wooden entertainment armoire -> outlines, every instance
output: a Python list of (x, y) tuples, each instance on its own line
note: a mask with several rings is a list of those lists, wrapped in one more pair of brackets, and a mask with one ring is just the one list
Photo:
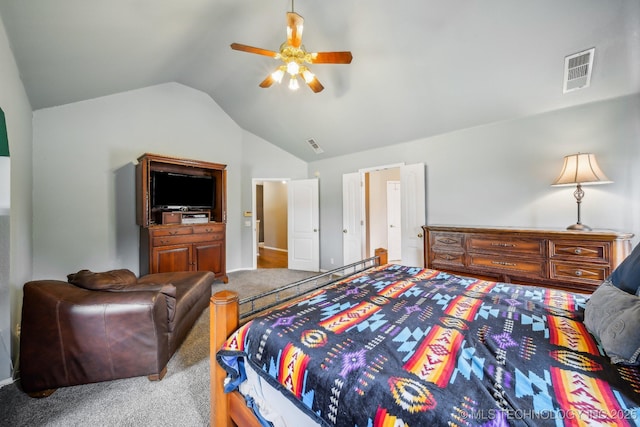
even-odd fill
[[(176, 158), (147, 153), (139, 157), (136, 169), (136, 195), (137, 223), (140, 227), (140, 274), (182, 271), (211, 271), (220, 279), (227, 283), (228, 279), (226, 272), (226, 165), (201, 161)], [(161, 206), (155, 205), (153, 174), (165, 174), (186, 177), (200, 177), (212, 181), (212, 206), (206, 209), (191, 210), (186, 206)]]

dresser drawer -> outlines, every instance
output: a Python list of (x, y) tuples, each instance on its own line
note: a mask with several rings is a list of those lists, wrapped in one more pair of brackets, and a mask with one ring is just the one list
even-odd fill
[(467, 248), (469, 251), (487, 253), (527, 255), (541, 257), (545, 255), (545, 241), (542, 239), (528, 238), (516, 238), (506, 239), (500, 236), (493, 237), (491, 236), (472, 236), (467, 239)]
[(197, 240), (191, 240), (194, 241), (199, 241), (197, 242), (206, 241), (216, 241), (223, 240), (225, 236), (224, 237), (224, 232), (210, 232), (208, 233), (203, 232), (199, 233), (195, 233), (194, 236)]
[(528, 275), (533, 275), (539, 277), (545, 277), (545, 262), (542, 260), (527, 260), (496, 256), (472, 254), (468, 256), (468, 268), (488, 270), (510, 274), (517, 273)]
[(585, 242), (587, 241), (576, 242), (557, 240), (549, 240), (549, 253), (551, 259), (559, 259), (590, 262), (608, 263), (610, 258), (610, 244), (606, 242)]
[(610, 274), (610, 270), (609, 266), (605, 265), (578, 263), (574, 263), (551, 261), (550, 264), (550, 278), (567, 281), (580, 282), (590, 282), (594, 284), (598, 284), (604, 280)]
[(456, 233), (431, 233), (431, 245), (434, 250), (459, 251), (464, 251), (464, 234)]
[(223, 224), (207, 224), (209, 225), (193, 226), (193, 233), (198, 234), (213, 233), (211, 240), (216, 240), (224, 238), (224, 233), (225, 229)]
[(460, 252), (443, 252), (435, 250), (432, 253), (433, 258), (432, 263), (433, 268), (445, 268), (443, 269), (454, 267), (464, 267), (464, 253)]
[(150, 229), (150, 234), (153, 238), (157, 237), (172, 236), (189, 235), (193, 233), (192, 227), (169, 227), (171, 228), (166, 228)]
[(172, 236), (153, 237), (153, 246), (163, 246), (196, 243), (206, 242), (215, 240), (220, 240), (225, 236), (221, 235), (216, 239), (213, 236), (218, 233), (210, 234), (201, 233), (199, 234), (180, 235)]

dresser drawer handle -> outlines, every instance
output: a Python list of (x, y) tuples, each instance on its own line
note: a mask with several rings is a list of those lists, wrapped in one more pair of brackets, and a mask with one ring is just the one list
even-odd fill
[(172, 231), (169, 231), (169, 234), (172, 235), (177, 235), (178, 233), (178, 231), (176, 230)]
[(514, 247), (518, 246), (516, 244), (502, 243), (493, 243), (490, 245), (500, 247)]
[(165, 245), (171, 242), (169, 241), (171, 240), (160, 240), (160, 243), (164, 245)]
[(500, 261), (492, 261), (492, 264), (504, 266), (514, 266), (518, 265), (516, 263), (512, 263)]
[(578, 277), (582, 276), (583, 272), (582, 274), (582, 271), (578, 270), (575, 271), (575, 276), (579, 276)]
[(446, 245), (450, 245), (454, 244), (459, 243), (458, 240), (457, 240), (450, 238), (440, 238), (436, 240), (441, 243)]

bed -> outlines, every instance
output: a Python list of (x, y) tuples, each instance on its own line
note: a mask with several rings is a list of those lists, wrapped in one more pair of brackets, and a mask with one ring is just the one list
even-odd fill
[[(640, 401), (640, 378), (637, 324), (640, 319), (638, 297), (607, 280), (591, 297), (554, 289), (493, 282), (423, 268), (384, 263), (355, 272), (305, 296), (273, 307), (240, 325), (237, 295), (226, 291), (212, 296), (211, 327), (211, 425), (260, 425), (259, 420), (236, 389), (243, 381), (247, 370), (257, 374), (258, 380), (276, 390), (309, 420), (304, 425), (339, 426), (388, 426), (617, 425), (638, 425)], [(640, 260), (640, 250), (628, 257)]]

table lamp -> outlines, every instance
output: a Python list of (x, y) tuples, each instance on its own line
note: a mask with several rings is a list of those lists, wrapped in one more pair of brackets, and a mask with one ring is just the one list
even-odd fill
[(581, 223), (581, 203), (585, 193), (582, 189), (582, 185), (588, 185), (612, 183), (602, 171), (598, 165), (594, 154), (588, 153), (571, 154), (564, 157), (564, 163), (560, 175), (551, 186), (561, 186), (576, 185), (577, 187), (574, 193), (577, 204), (577, 223), (567, 227), (568, 230), (575, 230), (590, 231), (591, 228)]

